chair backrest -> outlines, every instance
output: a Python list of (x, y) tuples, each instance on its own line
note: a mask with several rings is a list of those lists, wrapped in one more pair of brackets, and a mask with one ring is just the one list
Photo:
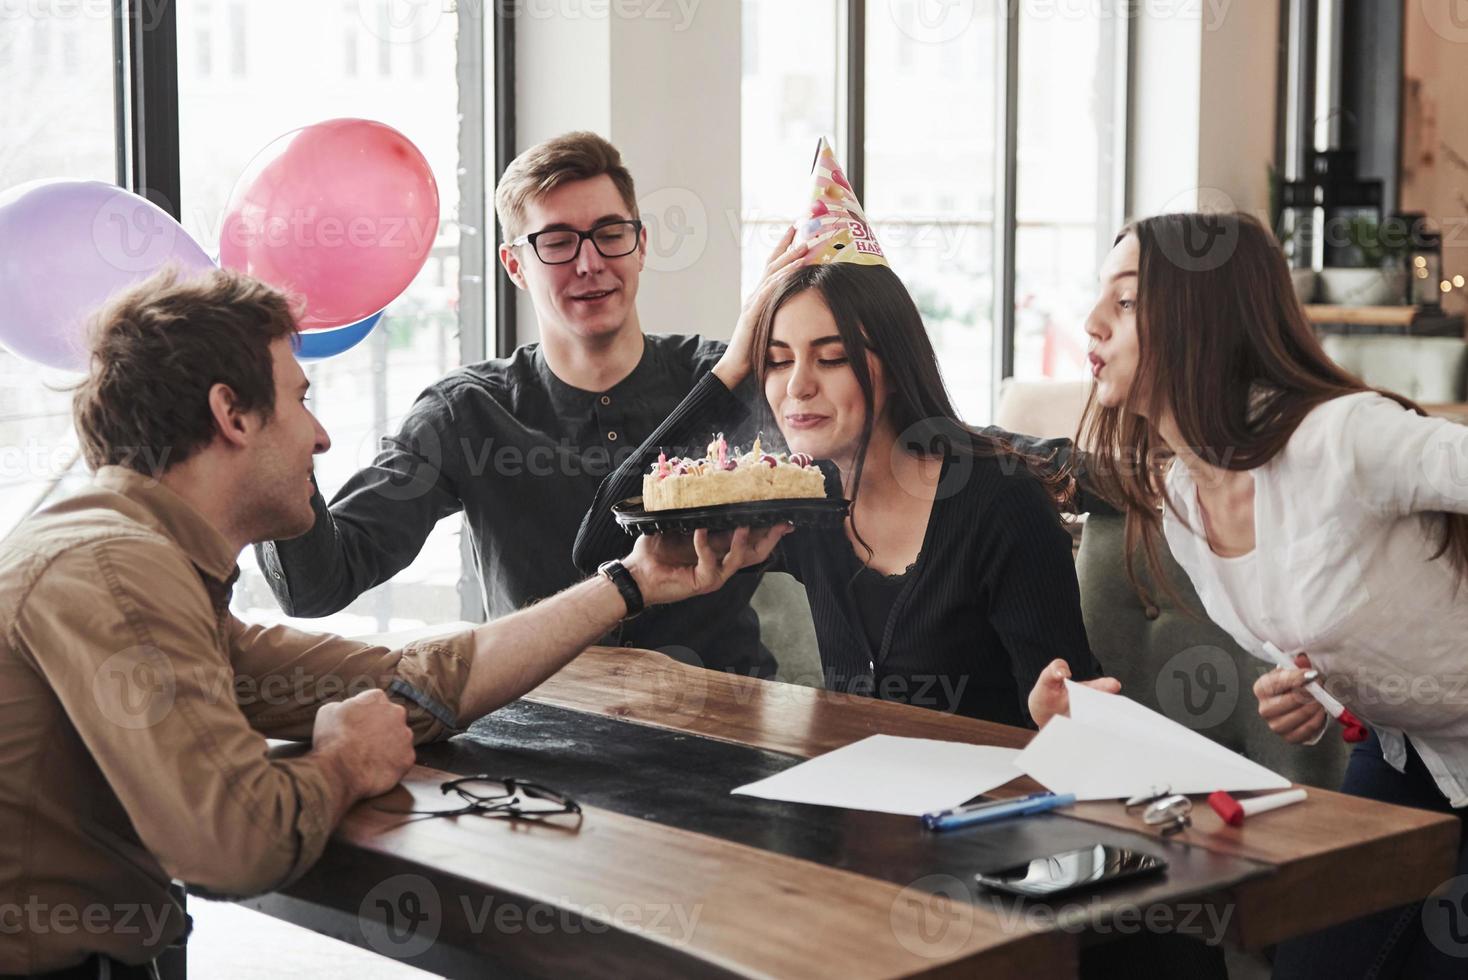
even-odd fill
[(1468, 343), (1454, 337), (1413, 337), (1378, 335), (1326, 335), (1321, 339), (1327, 354), (1341, 366), (1370, 385), (1391, 390), (1423, 404), (1463, 402), (1468, 396)]
[(818, 643), (808, 599), (803, 585), (786, 573), (766, 573), (751, 599), (751, 604), (759, 615), (762, 643), (777, 657), (777, 680), (812, 687), (822, 687), (824, 682)]
[(1042, 438), (1074, 438), (1091, 386), (1089, 381), (1059, 381), (1049, 380), (1023, 381), (1010, 378), (1002, 381), (994, 424), (1009, 431)]
[(1225, 631), (1206, 618), (1187, 576), (1162, 545), (1168, 579), (1197, 616), (1178, 606), (1146, 579), (1142, 561), (1137, 564), (1155, 607), (1151, 615), (1126, 577), (1124, 566), (1124, 527), (1119, 516), (1092, 515), (1087, 520), (1076, 565), (1090, 647), (1106, 672), (1121, 681), (1123, 691), (1133, 699), (1296, 782), (1333, 789), (1340, 786), (1349, 749), (1333, 730), (1316, 746), (1292, 746), (1273, 734), (1258, 715), (1253, 683), (1269, 666), (1238, 647)]

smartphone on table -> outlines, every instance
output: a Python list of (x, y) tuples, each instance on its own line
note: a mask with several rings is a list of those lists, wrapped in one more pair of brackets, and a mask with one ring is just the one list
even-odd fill
[(976, 881), (987, 888), (1024, 897), (1042, 899), (1082, 890), (1159, 874), (1167, 869), (1167, 861), (1146, 852), (1105, 844), (1096, 844), (1038, 858), (1014, 866), (976, 874)]

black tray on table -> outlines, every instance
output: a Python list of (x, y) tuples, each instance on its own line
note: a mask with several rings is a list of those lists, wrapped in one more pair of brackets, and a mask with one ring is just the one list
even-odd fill
[(838, 498), (802, 498), (754, 501), (649, 512), (643, 509), (641, 495), (613, 504), (612, 511), (619, 525), (630, 535), (670, 532), (690, 533), (701, 528), (717, 531), (732, 530), (741, 527), (765, 527), (787, 522), (797, 527), (841, 527), (849, 508), (849, 501)]

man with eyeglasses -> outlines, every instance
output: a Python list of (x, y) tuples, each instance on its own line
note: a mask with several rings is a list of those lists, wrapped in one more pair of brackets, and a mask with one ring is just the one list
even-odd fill
[[(372, 464), (351, 477), (328, 506), (319, 493), (313, 495), (316, 523), (303, 537), (257, 545), (258, 560), (282, 608), (290, 615), (317, 617), (337, 612), (365, 591), (392, 578), (415, 558), (437, 520), (463, 510), (488, 613), (494, 619), (561, 590), (582, 578), (570, 558), (578, 527), (602, 480), (657, 427), (722, 356), (724, 344), (692, 336), (644, 334), (635, 302), (648, 241), (638, 215), (634, 184), (616, 148), (594, 133), (574, 132), (545, 141), (515, 158), (499, 182), (495, 204), (506, 239), (498, 254), (508, 277), (531, 298), (542, 341), (517, 348), (509, 357), (459, 368), (424, 391)], [(685, 662), (768, 678), (775, 662), (760, 642), (758, 617), (748, 603), (761, 576), (740, 575), (716, 593), (655, 609), (621, 625), (611, 642), (660, 650)]]

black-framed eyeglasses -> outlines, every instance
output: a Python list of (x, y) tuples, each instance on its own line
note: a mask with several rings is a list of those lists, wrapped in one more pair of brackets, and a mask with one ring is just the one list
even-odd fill
[(493, 777), (485, 775), (475, 775), (448, 780), (439, 786), (444, 795), (454, 794), (463, 802), (462, 806), (439, 809), (402, 809), (380, 806), (375, 807), (385, 812), (409, 815), (438, 816), (474, 815), (534, 820), (566, 814), (579, 815), (582, 811), (580, 805), (569, 796), (534, 782), (514, 777)]
[(550, 229), (523, 235), (508, 244), (513, 247), (529, 244), (542, 263), (553, 265), (570, 263), (578, 258), (583, 243), (589, 239), (597, 251), (603, 258), (618, 258), (637, 250), (643, 225), (638, 219), (603, 222), (586, 231), (566, 229)]

